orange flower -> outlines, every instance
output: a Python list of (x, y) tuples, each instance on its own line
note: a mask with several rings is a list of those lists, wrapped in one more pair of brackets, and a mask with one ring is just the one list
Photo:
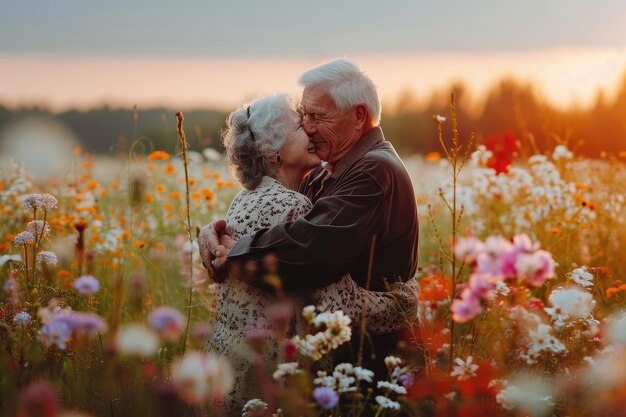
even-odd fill
[(117, 180), (110, 185), (110, 188), (113, 190), (119, 190), (121, 187), (121, 185)]
[(440, 160), (441, 158), (441, 154), (438, 152), (430, 152), (425, 155), (426, 161), (432, 162), (436, 162)]
[(11, 242), (5, 242), (5, 243), (0, 245), (0, 252), (4, 251), (10, 247), (11, 246)]
[(4, 190), (6, 187), (4, 183), (5, 182), (0, 181), (0, 190)]
[(88, 188), (93, 190), (94, 189), (99, 187), (100, 185), (100, 183), (96, 180), (92, 180), (86, 184)]
[(146, 169), (153, 171), (156, 170), (156, 165), (152, 164), (147, 164), (146, 167)]
[(167, 211), (171, 211), (175, 208), (174, 207), (172, 204), (168, 203), (164, 203), (163, 206)]
[(165, 171), (168, 175), (172, 175), (172, 174), (176, 173), (176, 169), (174, 165), (175, 164), (169, 163), (165, 166)]
[(137, 249), (143, 249), (145, 247), (146, 243), (146, 241), (144, 240), (138, 240), (134, 242), (133, 246)]
[(151, 193), (146, 193), (145, 200), (147, 202), (151, 202), (155, 200), (153, 199), (155, 199), (153, 194)]
[(210, 201), (213, 200), (214, 196), (214, 192), (211, 189), (207, 188), (201, 188), (199, 191), (201, 192), (205, 199)]
[(559, 235), (561, 232), (560, 228), (552, 227), (547, 230), (547, 232), (550, 234), (555, 235)]
[(586, 185), (583, 183), (577, 182), (579, 183), (575, 183), (575, 188), (578, 190), (582, 190), (586, 188)]
[(219, 180), (218, 182), (217, 180), (215, 184), (216, 188), (223, 188), (225, 185), (224, 181)]
[(166, 190), (166, 186), (162, 184), (158, 184), (154, 186), (155, 191), (156, 191), (160, 193), (164, 192)]
[(620, 152), (619, 152), (618, 156), (621, 158), (625, 158), (626, 160), (626, 151), (622, 151)]
[(150, 161), (161, 161), (169, 159), (170, 155), (166, 152), (157, 150), (148, 155), (147, 159)]
[(177, 200), (181, 198), (181, 192), (171, 192), (168, 196), (169, 199), (172, 200)]
[(90, 161), (86, 161), (82, 163), (82, 167), (86, 169), (90, 169), (93, 168), (93, 163)]
[(82, 148), (78, 146), (73, 149), (73, 151), (74, 155), (79, 156), (82, 154)]
[(188, 180), (189, 186), (193, 187), (197, 182), (196, 178), (190, 177)]
[(449, 281), (440, 275), (432, 275), (422, 278), (419, 282), (420, 289), (419, 300), (422, 301), (441, 301), (449, 298), (450, 294), (451, 285)]
[(199, 192), (195, 191), (190, 194), (190, 198), (194, 200), (198, 200), (201, 199), (201, 194)]
[(572, 197), (577, 203), (581, 204), (585, 203), (585, 200), (583, 196), (578, 193), (574, 193)]

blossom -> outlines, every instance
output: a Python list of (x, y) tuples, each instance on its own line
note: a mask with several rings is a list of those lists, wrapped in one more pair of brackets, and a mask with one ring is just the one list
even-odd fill
[(392, 382), (386, 381), (378, 381), (377, 383), (377, 387), (381, 389), (386, 389), (402, 395), (407, 394), (407, 391), (405, 387)]
[(171, 307), (163, 306), (155, 309), (151, 312), (148, 318), (149, 322), (152, 326), (159, 334), (162, 339), (168, 341), (174, 341), (178, 339), (184, 328), (186, 320), (182, 314), (177, 310)]
[(13, 323), (17, 325), (18, 326), (24, 326), (30, 322), (31, 321), (31, 317), (29, 313), (23, 311), (18, 313), (13, 317)]
[(76, 279), (73, 284), (74, 288), (76, 288), (81, 295), (85, 296), (89, 296), (95, 293), (99, 290), (100, 286), (99, 281), (95, 277), (88, 275), (82, 276)]
[(510, 384), (504, 380), (505, 387), (496, 396), (496, 400), (504, 409), (509, 410), (520, 409), (525, 410), (533, 415), (549, 415), (549, 411), (554, 405), (549, 385), (542, 381), (532, 377), (523, 375), (516, 377), (514, 381)]
[(508, 173), (512, 161), (518, 150), (517, 142), (515, 137), (511, 131), (505, 131), (502, 135), (492, 134), (488, 135), (485, 140), (485, 145), (487, 149), (491, 151), (493, 155), (487, 162), (486, 166), (493, 169), (497, 174)]
[(66, 322), (59, 320), (51, 320), (47, 324), (43, 326), (39, 333), (40, 338), (45, 345), (49, 347), (55, 344), (60, 349), (66, 349), (66, 343), (72, 334), (72, 330)]
[(57, 199), (53, 196), (49, 194), (45, 193), (46, 194), (31, 194), (27, 195), (22, 199), (23, 207), (25, 211), (31, 211), (37, 209), (41, 209), (45, 211), (49, 211), (54, 209), (57, 207), (58, 203)]
[(473, 357), (469, 355), (465, 361), (457, 357), (455, 360), (456, 365), (454, 366), (452, 371), (450, 375), (453, 377), (457, 377), (457, 379), (463, 381), (471, 378), (476, 376), (476, 371), (479, 366), (473, 363)]
[(403, 360), (399, 358), (394, 356), (386, 356), (384, 360), (385, 366), (386, 364), (387, 369), (391, 370), (401, 365)]
[(148, 158), (147, 156), (148, 161), (161, 161), (169, 159), (170, 155), (167, 152), (163, 151), (157, 150), (148, 155)]
[(27, 231), (23, 231), (14, 237), (13, 241), (14, 245), (19, 247), (25, 245), (31, 245), (35, 243), (35, 237), (32, 233)]
[(588, 268), (586, 266), (582, 266), (582, 267), (574, 269), (571, 273), (570, 278), (572, 280), (576, 283), (586, 288), (586, 287), (593, 286), (593, 275), (588, 272)]
[(515, 263), (515, 267), (517, 272), (518, 278), (522, 279), (532, 286), (537, 287), (542, 286), (545, 280), (554, 278), (554, 273), (555, 263), (550, 254), (543, 250), (539, 250), (532, 253), (523, 253), (519, 254)]
[(242, 409), (242, 417), (261, 417), (265, 416), (268, 409), (268, 404), (260, 399), (252, 399), (245, 403)]
[(313, 395), (318, 405), (325, 409), (332, 409), (338, 404), (339, 398), (338, 394), (333, 390), (327, 387), (318, 387), (314, 390)]
[(55, 253), (50, 251), (42, 251), (37, 254), (36, 260), (39, 262), (47, 265), (56, 266), (58, 262), (58, 259)]
[(462, 259), (469, 259), (470, 261), (474, 261), (478, 254), (482, 252), (484, 246), (483, 242), (476, 238), (471, 236), (469, 237), (463, 237), (458, 239), (454, 248), (454, 252), (457, 258)]
[(552, 328), (546, 324), (540, 323), (535, 330), (530, 330), (529, 332), (530, 344), (527, 361), (530, 364), (535, 363), (537, 358), (541, 352), (545, 352), (560, 353), (566, 351), (565, 347), (557, 338), (552, 335)]
[(460, 323), (464, 323), (470, 320), (479, 314), (482, 310), (480, 302), (477, 297), (469, 296), (470, 297), (458, 299), (453, 302), (451, 307), (452, 315), (453, 320)]
[(177, 393), (187, 403), (199, 405), (203, 404), (208, 400), (215, 400), (222, 399), (226, 394), (230, 392), (234, 384), (233, 370), (227, 360), (221, 356), (195, 351), (187, 351), (185, 355), (174, 362), (171, 367), (172, 382)]
[(137, 323), (131, 323), (120, 328), (115, 338), (115, 345), (119, 353), (124, 356), (132, 356), (147, 357), (155, 354), (159, 347), (159, 341), (157, 335), (145, 326), (145, 325)]
[(572, 159), (573, 157), (573, 153), (564, 145), (557, 145), (554, 149), (552, 155), (552, 159), (556, 161), (560, 160), (561, 159)]
[(28, 223), (26, 227), (26, 231), (32, 233), (35, 238), (47, 238), (50, 233), (50, 228), (47, 222), (45, 222), (42, 220), (33, 220)]
[(375, 397), (376, 402), (380, 405), (380, 407), (387, 409), (391, 409), (398, 410), (400, 409), (400, 405), (397, 401), (393, 401), (384, 396), (380, 395)]
[(276, 381), (280, 379), (287, 375), (293, 375), (302, 371), (298, 369), (299, 364), (296, 362), (290, 362), (288, 363), (283, 363), (279, 364), (276, 371), (274, 372), (273, 377)]
[(626, 314), (612, 316), (610, 320), (608, 320), (607, 329), (605, 336), (608, 342), (624, 345), (626, 345)]
[(552, 320), (562, 324), (564, 320), (571, 318), (575, 319), (585, 317), (591, 314), (595, 307), (596, 303), (591, 294), (573, 287), (571, 288), (558, 288), (552, 291), (548, 299), (553, 307), (547, 307), (543, 309), (551, 316)]
[(434, 116), (434, 118), (438, 123), (442, 123), (446, 121), (446, 119), (445, 117), (438, 114)]
[(302, 354), (310, 357), (315, 360), (319, 360), (324, 355), (346, 342), (350, 340), (352, 334), (350, 324), (352, 320), (340, 310), (335, 312), (323, 312), (311, 318), (311, 311), (310, 306), (304, 308), (305, 317), (318, 332), (314, 334), (307, 334), (303, 339), (299, 336), (295, 336), (292, 340)]

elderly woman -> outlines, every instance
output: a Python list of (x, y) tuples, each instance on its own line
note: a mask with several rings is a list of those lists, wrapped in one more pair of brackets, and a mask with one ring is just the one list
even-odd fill
[[(306, 173), (321, 162), (301, 124), (301, 118), (292, 102), (285, 93), (263, 97), (233, 112), (227, 119), (227, 128), (222, 137), (230, 166), (245, 189), (235, 197), (226, 215), (228, 234), (236, 239), (272, 225), (292, 221), (308, 212), (313, 207), (307, 198), (296, 191)], [(216, 305), (217, 319), (213, 333), (207, 342), (207, 349), (218, 352), (229, 359), (235, 370), (235, 385), (233, 390), (224, 400), (226, 415), (240, 415), (245, 401), (262, 396), (259, 369), (253, 365), (254, 356), (247, 341), (262, 336), (267, 338), (261, 359), (257, 356), (256, 364), (263, 363), (265, 375), (271, 374), (282, 359), (280, 340), (292, 335), (284, 328), (281, 333), (268, 311), (279, 302), (277, 297), (244, 283), (232, 276), (219, 285)], [(313, 302), (324, 311), (343, 310), (352, 320), (352, 326), (359, 326), (363, 307), (367, 307), (367, 330), (371, 333), (384, 333), (402, 328), (416, 313), (415, 287), (405, 283), (394, 283), (391, 292), (371, 292), (357, 286), (349, 276), (345, 276), (341, 281), (316, 291), (313, 295)], [(295, 294), (296, 305), (300, 299), (300, 307), (305, 294)]]

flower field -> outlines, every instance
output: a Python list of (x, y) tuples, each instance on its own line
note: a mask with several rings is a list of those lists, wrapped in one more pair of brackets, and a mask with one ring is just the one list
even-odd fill
[[(404, 158), (414, 182), (421, 216), (418, 318), (408, 317), (404, 340), (397, 355), (379, 359), (388, 369), (388, 379), (378, 379), (358, 363), (332, 363), (332, 351), (352, 338), (352, 322), (341, 312), (321, 312), (311, 305), (303, 309), (309, 332), (282, 342), (284, 358), (272, 374), (259, 376), (264, 398), (251, 399), (242, 412), (246, 416), (388, 415), (443, 416), (622, 416), (626, 407), (626, 265), (623, 259), (626, 242), (626, 154), (608, 155), (596, 160), (580, 158), (564, 142), (542, 152), (505, 132), (469, 146), (443, 134), (457, 122), (436, 116), (433, 128), (439, 128), (442, 152)], [(136, 146), (119, 158), (90, 155), (77, 148), (66, 176), (36, 183), (19, 163), (0, 172), (0, 206), (4, 219), (0, 227), (0, 414), (11, 416), (126, 416), (223, 415), (220, 401), (234, 383), (229, 362), (202, 349), (214, 318), (214, 292), (198, 254), (195, 229), (224, 214), (238, 189), (221, 157), (212, 151), (171, 153)], [(258, 336), (250, 339), (251, 358), (263, 345)]]

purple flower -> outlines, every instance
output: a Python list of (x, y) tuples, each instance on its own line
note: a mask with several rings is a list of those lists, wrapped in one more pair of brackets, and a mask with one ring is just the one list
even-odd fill
[(319, 387), (314, 390), (313, 395), (318, 405), (325, 409), (331, 409), (335, 407), (338, 403), (339, 399), (338, 395), (333, 389), (326, 387)]
[(23, 312), (18, 312), (13, 318), (13, 323), (17, 325), (18, 326), (24, 326), (30, 322), (31, 321), (31, 317), (27, 312), (21, 311)]
[(66, 349), (66, 341), (71, 337), (72, 331), (69, 325), (65, 322), (52, 318), (40, 331), (40, 337), (43, 343), (49, 347), (55, 344), (60, 349)]
[(469, 284), (469, 289), (474, 296), (484, 298), (488, 296), (491, 292), (494, 286), (493, 282), (490, 280), (490, 276), (486, 274), (475, 274), (470, 275)]
[(74, 288), (76, 288), (80, 294), (84, 296), (88, 296), (93, 294), (99, 290), (100, 286), (99, 282), (95, 277), (87, 275), (88, 276), (82, 276), (76, 279), (73, 284)]
[(94, 313), (76, 312), (70, 312), (63, 314), (59, 314), (53, 317), (51, 321), (55, 321), (55, 320), (66, 323), (74, 334), (94, 335), (98, 333), (106, 331), (106, 325), (104, 321), (101, 317)]
[(403, 386), (408, 389), (412, 387), (414, 383), (414, 373), (412, 372), (406, 372), (408, 373), (401, 374), (398, 378), (398, 382)]
[(163, 306), (157, 308), (151, 312), (148, 319), (153, 328), (158, 332), (162, 339), (169, 341), (175, 341), (181, 334), (185, 325), (185, 317), (177, 310), (168, 306)]

